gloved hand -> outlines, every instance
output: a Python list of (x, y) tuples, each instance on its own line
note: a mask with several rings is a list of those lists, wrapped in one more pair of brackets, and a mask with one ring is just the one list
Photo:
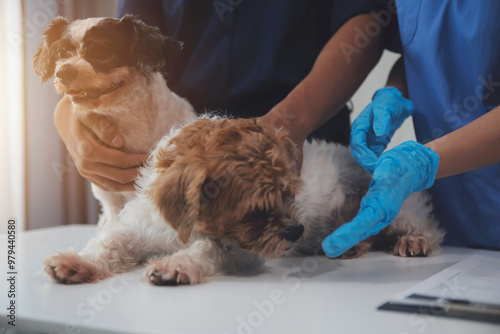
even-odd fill
[(375, 94), (371, 102), (353, 122), (351, 132), (351, 148), (352, 154), (357, 163), (366, 170), (373, 173), (378, 157), (382, 154), (393, 135), (396, 129), (400, 127), (404, 120), (414, 112), (414, 106), (412, 102), (402, 97), (402, 94), (395, 88), (391, 87), (387, 87), (378, 90)]
[(323, 241), (322, 247), (328, 257), (338, 257), (361, 241), (366, 239), (370, 236), (378, 233), (395, 219), (399, 212), (403, 203), (411, 193), (429, 188), (433, 185), (439, 164), (439, 156), (433, 150), (413, 141), (407, 141), (394, 148), (383, 153), (376, 164), (369, 190), (362, 200), (360, 209), (356, 217), (350, 222), (343, 225)]

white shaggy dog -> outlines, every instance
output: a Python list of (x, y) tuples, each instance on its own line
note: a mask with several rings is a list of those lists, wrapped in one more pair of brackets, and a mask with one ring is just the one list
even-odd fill
[[(113, 125), (123, 139), (122, 151), (134, 153), (150, 152), (156, 143), (172, 126), (184, 124), (196, 118), (196, 115), (188, 102), (169, 90), (164, 77), (172, 66), (173, 60), (182, 47), (182, 43), (161, 34), (158, 28), (148, 26), (133, 16), (125, 16), (121, 19), (103, 18), (93, 18), (71, 22), (61, 17), (54, 18), (44, 33), (44, 42), (40, 47), (33, 60), (33, 67), (37, 75), (41, 77), (43, 82), (55, 75), (54, 84), (58, 92), (71, 98), (73, 112), (79, 114), (97, 114), (102, 116)], [(134, 192), (115, 192), (105, 191), (92, 184), (93, 195), (101, 202), (103, 212), (99, 221), (99, 226), (112, 219), (124, 206), (126, 202), (134, 197)]]
[[(127, 203), (115, 220), (108, 222), (95, 238), (78, 254), (68, 251), (44, 259), (45, 269), (50, 277), (60, 283), (94, 282), (149, 261), (144, 277), (153, 284), (163, 285), (192, 284), (202, 282), (208, 277), (220, 273), (233, 273), (262, 264), (262, 258), (289, 255), (321, 253), (321, 241), (335, 229), (353, 218), (368, 187), (370, 176), (355, 163), (348, 148), (319, 141), (305, 143), (301, 179), (293, 170), (296, 148), (284, 131), (274, 129), (255, 119), (222, 119), (215, 117), (205, 117), (180, 129), (173, 130), (159, 142), (142, 173), (136, 198)], [(433, 217), (428, 195), (421, 192), (412, 194), (393, 223), (379, 234), (364, 241), (346, 253), (344, 259), (360, 256), (372, 247), (392, 248), (395, 256), (425, 256), (438, 247), (443, 235)]]

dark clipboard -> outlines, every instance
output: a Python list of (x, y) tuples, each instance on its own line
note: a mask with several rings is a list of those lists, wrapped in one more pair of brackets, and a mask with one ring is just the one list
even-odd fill
[(464, 319), (500, 324), (500, 258), (496, 253), (492, 256), (473, 255), (439, 272), (414, 286), (405, 292), (393, 297), (389, 301), (378, 307), (379, 310), (386, 310)]
[(401, 301), (399, 300), (389, 301), (378, 307), (378, 310), (386, 310), (429, 315), (473, 320), (492, 323), (496, 324), (500, 324), (500, 304), (495, 304), (455, 299), (440, 299), (435, 297), (416, 294), (408, 295), (406, 300)]

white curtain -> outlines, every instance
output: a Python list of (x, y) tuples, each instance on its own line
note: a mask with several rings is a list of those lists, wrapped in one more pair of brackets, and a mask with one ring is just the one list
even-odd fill
[(23, 33), (21, 1), (11, 0), (0, 0), (0, 157), (0, 233), (5, 233), (8, 219), (15, 218), (20, 230), (25, 228), (25, 130), (24, 132), (25, 114), (23, 90), (24, 80), (23, 46), (22, 39)]
[(42, 41), (42, 33), (53, 17), (61, 15), (69, 19), (75, 19), (99, 16), (115, 16), (117, 0), (0, 0), (0, 166), (0, 233), (5, 232), (8, 218), (16, 218), (19, 229), (32, 229), (67, 224), (96, 223), (99, 208), (91, 193), (89, 183), (80, 176), (58, 135), (53, 123), (53, 111), (59, 99), (50, 81), (42, 85), (32, 70), (32, 58)]

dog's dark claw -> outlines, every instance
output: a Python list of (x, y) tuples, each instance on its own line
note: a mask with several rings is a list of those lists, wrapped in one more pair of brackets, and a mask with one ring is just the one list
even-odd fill
[(155, 273), (151, 273), (149, 277), (150, 281), (155, 285), (160, 286), (176, 286), (179, 284), (176, 280), (172, 279), (164, 280), (160, 277), (162, 276), (156, 275)]
[(159, 280), (155, 281), (153, 281), (151, 282), (155, 285), (162, 286), (176, 286), (180, 284), (175, 280)]
[(158, 286), (176, 286), (184, 284), (183, 282), (180, 282), (180, 277), (177, 275), (174, 277), (170, 279), (162, 279), (161, 275), (159, 274), (157, 270), (154, 270), (148, 277), (151, 283)]

